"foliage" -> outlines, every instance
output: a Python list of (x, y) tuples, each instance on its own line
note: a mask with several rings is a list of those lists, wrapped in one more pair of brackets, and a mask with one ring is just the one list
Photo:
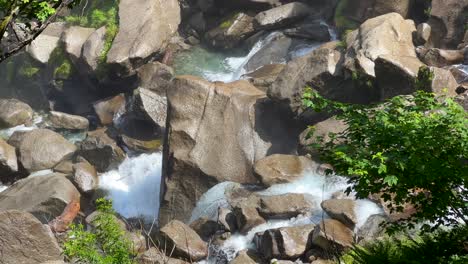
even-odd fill
[[(420, 91), (411, 96), (397, 96), (382, 104), (369, 107), (358, 105), (349, 105), (325, 99), (311, 89), (307, 89), (304, 95), (304, 105), (317, 111), (327, 110), (337, 114), (337, 119), (343, 120), (348, 126), (346, 130), (337, 134), (330, 133), (328, 141), (319, 136), (313, 146), (319, 150), (324, 161), (333, 164), (336, 173), (350, 176), (349, 180), (352, 185), (348, 192), (355, 191), (358, 198), (366, 198), (372, 195), (379, 195), (387, 204), (391, 212), (403, 210), (405, 204), (413, 204), (418, 211), (408, 219), (390, 226), (389, 232), (414, 227), (415, 223), (426, 221), (433, 223), (432, 227), (425, 223), (423, 230), (433, 230), (442, 225), (458, 225), (460, 221), (467, 223), (468, 207), (468, 191), (466, 187), (468, 180), (468, 115), (463, 108), (451, 99)], [(425, 83), (424, 79), (418, 82)]]
[(64, 60), (63, 63), (54, 70), (54, 79), (67, 79), (71, 76), (72, 72), (72, 66), (69, 60)]
[(344, 263), (349, 264), (377, 264), (386, 263), (390, 264), (397, 263), (422, 263), (426, 264), (433, 263), (448, 263), (450, 264), (467, 263), (468, 259), (468, 248), (466, 248), (468, 241), (468, 229), (465, 225), (451, 230), (439, 230), (434, 234), (427, 234), (414, 239), (406, 237), (402, 239), (392, 239), (388, 238), (383, 240), (379, 240), (363, 246), (356, 246), (342, 258)]
[(98, 214), (93, 222), (94, 228), (93, 232), (85, 231), (83, 225), (72, 225), (68, 238), (64, 245), (64, 253), (67, 258), (71, 260), (77, 260), (81, 262), (93, 264), (129, 264), (134, 263), (133, 258), (133, 254), (131, 244), (124, 236), (124, 232), (120, 227), (112, 207), (112, 201), (101, 198), (96, 201), (99, 214)]

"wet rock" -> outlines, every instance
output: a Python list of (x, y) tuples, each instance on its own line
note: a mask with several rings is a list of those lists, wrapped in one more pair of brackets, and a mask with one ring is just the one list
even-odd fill
[(162, 151), (162, 146), (161, 141), (160, 139), (148, 140), (141, 140), (129, 137), (125, 135), (121, 135), (123, 143), (131, 150), (133, 151), (145, 153), (153, 153), (157, 151)]
[(370, 19), (365, 22), (356, 30), (348, 34), (346, 40), (348, 47), (345, 59), (346, 68), (352, 71), (362, 70), (367, 76), (375, 76), (374, 65), (374, 61), (379, 57), (383, 55), (391, 55), (395, 57), (417, 57), (412, 39), (412, 34), (417, 30), (412, 20), (406, 20), (400, 15), (396, 13), (391, 13)]
[(157, 93), (161, 96), (165, 96), (167, 90), (172, 84), (172, 80), (174, 76), (174, 72), (172, 68), (166, 65), (159, 62), (152, 62), (146, 64), (142, 66), (137, 70), (138, 82), (139, 87), (153, 91)]
[(255, 55), (250, 58), (244, 67), (244, 69), (248, 72), (254, 71), (261, 68), (263, 66), (269, 64), (275, 64), (284, 62), (285, 58), (288, 58), (289, 50), (292, 44), (292, 39), (288, 37), (281, 33), (273, 33), (267, 37), (269, 40), (266, 45), (262, 46)]
[(238, 46), (241, 42), (243, 40), (247, 38), (255, 32), (253, 26), (253, 22), (254, 18), (244, 13), (237, 13), (227, 18), (224, 19), (219, 26), (211, 30), (206, 33), (205, 38), (210, 45), (216, 48), (225, 49), (231, 49)]
[(267, 157), (263, 159), (256, 162), (254, 169), (257, 176), (259, 177), (261, 182), (267, 187), (269, 187), (273, 185), (292, 182), (304, 176), (306, 172), (316, 169), (319, 165), (306, 157), (302, 156), (288, 155), (276, 154)]
[(351, 247), (353, 242), (353, 233), (350, 229), (340, 222), (336, 220), (332, 219), (325, 219), (320, 224), (315, 227), (312, 237), (312, 243), (320, 247), (325, 250), (342, 250)]
[(256, 87), (261, 90), (267, 92), (268, 88), (275, 80), (284, 68), (286, 66), (283, 64), (267, 64), (254, 71), (244, 75), (242, 77), (248, 80)]
[(30, 54), (32, 58), (41, 63), (44, 64), (48, 63), (49, 60), (53, 51), (58, 47), (59, 43), (60, 37), (66, 28), (66, 22), (56, 22), (49, 24), (46, 28), (38, 37), (33, 40), (31, 44), (26, 47), (26, 51)]
[(244, 250), (244, 251), (239, 252), (235, 258), (230, 262), (228, 263), (231, 264), (254, 264), (258, 263), (254, 261), (247, 253), (248, 252)]
[(166, 126), (167, 106), (167, 98), (156, 93), (151, 90), (142, 88), (139, 88), (134, 91), (133, 112), (135, 115), (140, 116), (144, 119), (149, 120), (158, 126), (158, 127), (163, 128)]
[(41, 264), (48, 261), (55, 261), (64, 260), (61, 254), (61, 250), (56, 240), (48, 227), (42, 224), (32, 215), (26, 212), (14, 210), (0, 211), (0, 248), (3, 250), (0, 258), (1, 263), (34, 264)]
[(459, 84), (468, 83), (468, 66), (460, 65), (458, 66), (454, 66), (449, 68), (451, 72), (455, 79)]
[(72, 115), (60, 112), (52, 111), (51, 111), (48, 118), (48, 126), (52, 128), (58, 129), (79, 130), (87, 130), (89, 127), (89, 123), (88, 119), (85, 118), (80, 116)]
[(202, 240), (198, 234), (189, 227), (183, 223), (174, 219), (160, 230), (162, 236), (167, 244), (167, 248), (171, 249), (168, 253), (174, 248), (173, 256), (176, 257), (192, 261), (199, 261), (207, 257), (208, 252), (208, 248), (206, 243)]
[(417, 31), (416, 40), (417, 45), (424, 45), (430, 41), (431, 34), (432, 30), (430, 25), (426, 23), (422, 23), (417, 26)]
[[(291, 139), (291, 135), (297, 134), (296, 126), (289, 116), (276, 107), (273, 103), (266, 98), (265, 94), (246, 81), (239, 81), (231, 83), (211, 83), (197, 77), (183, 76), (175, 79), (174, 87), (168, 91), (169, 108), (167, 134), (167, 151), (165, 155), (165, 163), (166, 169), (164, 193), (159, 221), (166, 222), (170, 219), (188, 220), (198, 198), (209, 189), (218, 183), (226, 181), (241, 183), (258, 183), (253, 171), (253, 163), (271, 153), (292, 153), (297, 145), (295, 138)], [(182, 92), (186, 96), (179, 96)]]
[(326, 200), (321, 203), (322, 208), (330, 217), (339, 221), (344, 224), (351, 229), (355, 229), (354, 228), (357, 222), (357, 218), (355, 212), (355, 208), (356, 204), (354, 200), (348, 199), (332, 199), (330, 200)]
[(63, 160), (72, 156), (78, 148), (75, 145), (66, 140), (64, 137), (57, 133), (47, 129), (36, 129), (26, 133), (23, 137), (18, 148), (21, 163), (27, 171), (31, 172), (48, 169), (52, 169), (56, 165)]
[(6, 190), (0, 193), (0, 211), (9, 210), (19, 210), (31, 213), (38, 218), (41, 222), (46, 223), (59, 216), (67, 205), (72, 201), (80, 198), (80, 194), (73, 184), (63, 175), (63, 174), (55, 173), (49, 175), (30, 177), (20, 180), (16, 182)]
[(3, 177), (8, 177), (12, 174), (18, 171), (18, 164), (17, 160), (16, 151), (14, 147), (10, 145), (2, 139), (0, 137), (0, 182), (2, 182)]
[(255, 16), (255, 20), (254, 25), (256, 29), (269, 29), (282, 27), (288, 25), (308, 16), (311, 12), (309, 6), (299, 2), (294, 2), (288, 4), (282, 5), (278, 7), (261, 12)]
[(190, 224), (190, 228), (192, 228), (204, 241), (208, 241), (218, 230), (222, 230), (222, 228), (218, 223), (218, 222), (211, 220), (205, 217), (203, 217), (196, 220)]
[(14, 99), (0, 99), (0, 128), (7, 128), (14, 127), (19, 125), (28, 124), (32, 123), (33, 116), (33, 112), (32, 108), (28, 105), (18, 100)]
[(262, 240), (262, 251), (268, 259), (274, 258), (285, 259), (296, 259), (305, 254), (306, 250), (308, 246), (309, 237), (314, 229), (315, 225), (311, 224), (311, 225), (300, 226), (279, 228), (280, 229), (269, 230), (264, 233)]
[(468, 0), (433, 0), (431, 3), (431, 11), (428, 23), (432, 27), (431, 41), (433, 46), (438, 48), (455, 49), (459, 43), (463, 41), (465, 31), (466, 17), (466, 11), (468, 7)]
[(185, 262), (185, 261), (165, 256), (165, 254), (158, 249), (154, 247), (152, 247), (146, 251), (141, 255), (137, 258), (138, 263), (141, 264), (187, 264), (190, 262)]
[(81, 56), (82, 52), (83, 44), (87, 41), (90, 36), (95, 30), (94, 28), (86, 28), (77, 26), (72, 26), (65, 31), (62, 36), (62, 41), (64, 45), (65, 51), (74, 62), (77, 62)]
[(98, 129), (98, 130), (87, 133), (87, 138), (80, 143), (79, 155), (83, 156), (87, 160), (95, 167), (97, 171), (104, 172), (118, 167), (125, 158), (125, 153), (107, 133), (107, 128)]
[(435, 48), (425, 49), (427, 48), (422, 48), (417, 50), (420, 58), (424, 63), (430, 66), (443, 67), (463, 63), (464, 59), (464, 50), (444, 50)]
[(240, 232), (244, 234), (248, 232), (253, 228), (259, 225), (266, 223), (265, 219), (259, 214), (256, 207), (248, 205), (239, 205), (233, 209), (233, 211), (236, 217), (238, 227)]
[(89, 36), (85, 42), (83, 43), (81, 55), (81, 61), (83, 61), (88, 72), (88, 73), (92, 73), (96, 71), (100, 62), (105, 47), (106, 37), (106, 28), (105, 26), (96, 30), (91, 34)]
[(124, 94), (120, 94), (118, 95), (108, 99), (102, 100), (93, 104), (94, 109), (99, 118), (102, 125), (108, 125), (112, 124), (115, 116), (121, 109), (125, 107), (126, 100)]
[(307, 39), (320, 42), (326, 42), (331, 40), (329, 29), (327, 25), (319, 22), (320, 21), (310, 22), (308, 21), (294, 28), (284, 30), (285, 34), (290, 37)]
[(299, 149), (299, 154), (310, 154), (317, 159), (321, 154), (314, 148), (310, 146), (317, 141), (320, 136), (326, 142), (330, 140), (329, 134), (333, 133), (337, 134), (343, 132), (347, 127), (344, 121), (338, 120), (334, 117), (332, 117), (318, 123), (314, 124), (313, 128), (308, 128), (300, 134)]
[(264, 217), (268, 219), (289, 219), (297, 216), (301, 214), (305, 214), (317, 208), (306, 198), (304, 194), (292, 194), (287, 194), (271, 196), (262, 196), (260, 199), (260, 203), (258, 211)]
[(107, 63), (115, 66), (119, 70), (121, 75), (126, 75), (133, 71), (134, 64), (142, 64), (143, 61), (157, 54), (162, 54), (172, 36), (177, 32), (179, 24), (181, 20), (179, 2), (175, 0), (158, 1), (130, 0), (122, 0), (119, 4), (119, 30), (107, 55)]
[(237, 231), (237, 222), (235, 214), (230, 210), (226, 208), (225, 208), (220, 207), (218, 211), (218, 222), (222, 227), (225, 231), (233, 232)]
[(92, 191), (97, 188), (98, 184), (98, 177), (97, 173), (95, 169), (88, 161), (83, 158), (79, 157), (77, 163), (73, 164), (73, 175), (72, 179), (80, 191), (85, 193)]
[(385, 216), (379, 215), (371, 215), (364, 224), (363, 226), (358, 229), (357, 236), (360, 241), (364, 243), (373, 241), (377, 238), (384, 234), (385, 228), (381, 225), (384, 223), (388, 221), (388, 220)]

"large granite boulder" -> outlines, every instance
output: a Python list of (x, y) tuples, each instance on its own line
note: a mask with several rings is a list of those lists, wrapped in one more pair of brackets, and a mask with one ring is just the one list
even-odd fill
[(174, 76), (174, 70), (170, 67), (166, 65), (159, 62), (152, 62), (144, 65), (138, 68), (137, 72), (138, 82), (138, 86), (145, 89), (148, 89), (157, 93), (161, 96), (166, 96), (166, 91), (170, 88), (172, 84), (171, 82)]
[(0, 99), (0, 128), (8, 128), (24, 124), (31, 124), (33, 117), (33, 112), (32, 108), (28, 105), (18, 100), (14, 99)]
[(331, 133), (338, 134), (346, 130), (347, 126), (343, 120), (339, 120), (335, 117), (331, 117), (323, 121), (316, 123), (313, 127), (309, 127), (300, 134), (299, 147), (299, 153), (303, 155), (308, 154), (315, 158), (319, 158), (320, 154), (318, 150), (311, 145), (316, 143), (320, 137), (321, 139), (326, 142), (330, 140), (329, 134)]
[(79, 157), (77, 163), (73, 164), (73, 174), (72, 179), (75, 184), (80, 191), (84, 193), (92, 191), (97, 188), (98, 184), (98, 176), (96, 171), (94, 167), (88, 161), (83, 158)]
[(36, 129), (26, 133), (23, 136), (18, 149), (21, 163), (25, 169), (31, 172), (53, 168), (56, 165), (63, 160), (72, 156), (78, 148), (75, 145), (71, 143), (61, 135), (53, 131), (46, 129)]
[(237, 205), (234, 209), (233, 212), (236, 218), (236, 224), (239, 229), (240, 233), (246, 234), (255, 227), (262, 224), (266, 223), (266, 221), (259, 213), (256, 206), (253, 206), (247, 203)]
[(103, 128), (87, 133), (87, 138), (80, 143), (80, 147), (79, 154), (91, 163), (95, 167), (97, 171), (101, 172), (105, 172), (111, 169), (116, 169), (125, 158), (125, 153), (109, 135), (106, 128)]
[(269, 196), (264, 196), (260, 197), (259, 205), (257, 209), (262, 216), (266, 219), (289, 219), (296, 216), (309, 213), (316, 209), (315, 204), (311, 201), (303, 194), (288, 193), (288, 194)]
[(87, 39), (83, 44), (81, 54), (81, 60), (84, 64), (88, 73), (93, 72), (97, 70), (99, 65), (102, 61), (102, 57), (105, 46), (106, 38), (106, 27), (104, 26), (94, 31)]
[(79, 59), (81, 57), (83, 45), (88, 39), (95, 30), (94, 28), (86, 28), (77, 26), (73, 26), (64, 31), (61, 41), (62, 40), (66, 52), (72, 61), (76, 63)]
[(226, 49), (230, 49), (235, 47), (239, 45), (241, 41), (253, 34), (255, 32), (253, 26), (253, 18), (247, 14), (243, 13), (237, 13), (231, 16), (226, 19), (217, 27), (211, 30), (206, 33), (205, 38), (210, 45), (216, 48)]
[(80, 199), (80, 194), (73, 184), (68, 180), (64, 174), (55, 173), (47, 175), (30, 177), (17, 181), (6, 190), (0, 193), (0, 211), (11, 210), (17, 210), (26, 211), (37, 217), (41, 222), (46, 223), (62, 214), (63, 210), (71, 201), (75, 201)]
[(420, 58), (426, 65), (438, 67), (443, 67), (458, 64), (462, 64), (464, 61), (464, 50), (446, 50), (435, 48), (419, 48), (417, 50)]
[(121, 112), (125, 106), (126, 102), (125, 96), (124, 94), (120, 94), (113, 97), (98, 101), (93, 104), (93, 107), (96, 113), (97, 114), (102, 125), (108, 125), (112, 124), (117, 113)]
[(138, 0), (122, 0), (119, 4), (119, 31), (114, 40), (112, 46), (107, 55), (107, 63), (120, 66), (121, 74), (125, 75), (132, 72), (134, 64), (142, 64), (143, 61), (155, 55), (163, 53), (170, 39), (177, 31), (181, 19), (179, 3), (177, 0), (154, 1)]
[[(290, 227), (285, 227), (277, 229), (271, 230), (267, 230), (262, 237), (261, 244), (261, 250), (268, 259), (274, 258), (283, 259), (290, 259), (294, 260), (298, 258), (304, 254), (308, 248), (309, 238), (314, 229), (315, 225), (311, 224), (310, 225)], [(276, 246), (278, 248), (272, 248)]]
[(227, 84), (218, 82), (211, 83), (197, 77), (183, 76), (175, 79), (173, 88), (168, 91), (168, 125), (166, 129), (167, 145), (164, 161), (165, 171), (163, 190), (164, 196), (159, 221), (166, 222), (171, 219), (187, 220), (199, 197), (218, 182), (231, 181), (241, 183), (258, 183), (254, 173), (252, 164), (270, 154), (281, 153), (293, 153), (297, 144), (297, 139), (291, 135), (299, 134), (295, 124), (287, 114), (266, 98), (265, 93), (257, 89), (246, 81), (239, 81)]
[(32, 215), (26, 212), (14, 210), (0, 212), (0, 246), (2, 254), (0, 254), (0, 263), (11, 264), (32, 264), (55, 263), (54, 261), (63, 261), (63, 257), (61, 254), (61, 250), (57, 242), (50, 229), (39, 221)]
[(339, 221), (332, 219), (324, 219), (320, 224), (315, 227), (312, 237), (312, 243), (317, 246), (325, 250), (341, 250), (346, 249), (351, 247), (353, 242), (353, 234), (352, 230), (347, 227)]
[(355, 212), (356, 202), (350, 199), (329, 199), (331, 200), (326, 200), (321, 203), (322, 209), (332, 218), (338, 220), (350, 228), (350, 229), (354, 229), (357, 222), (357, 217)]
[(207, 243), (204, 242), (197, 233), (188, 226), (181, 222), (176, 220), (174, 220), (167, 224), (160, 230), (162, 237), (165, 242), (161, 245), (167, 245), (167, 254), (170, 254), (173, 250), (173, 254), (172, 256), (188, 260), (189, 261), (199, 261), (207, 257), (208, 253), (208, 248)]
[(167, 256), (160, 250), (154, 247), (152, 247), (146, 251), (142, 254), (137, 257), (137, 260), (139, 264), (188, 264), (190, 263), (179, 259), (172, 258)]
[(58, 129), (79, 130), (87, 130), (89, 127), (89, 120), (83, 117), (55, 111), (51, 111), (49, 114), (47, 125), (52, 128)]
[(14, 147), (10, 145), (1, 138), (0, 139), (0, 181), (1, 183), (3, 179), (5, 176), (5, 178), (10, 176), (18, 171), (18, 163), (17, 158), (16, 151)]
[(134, 92), (133, 99), (132, 112), (138, 117), (151, 122), (157, 125), (158, 127), (163, 128), (166, 126), (167, 108), (167, 100), (166, 96), (159, 94), (155, 91), (143, 88), (137, 88)]
[(267, 157), (256, 162), (254, 169), (260, 180), (264, 186), (269, 187), (276, 184), (289, 183), (304, 177), (306, 172), (315, 170), (318, 166), (318, 164), (310, 159), (304, 156), (286, 155), (279, 154), (275, 154)]
[(431, 39), (432, 45), (438, 48), (453, 49), (457, 48), (457, 45), (463, 42), (464, 35), (466, 30), (466, 23), (468, 8), (468, 0), (433, 0), (431, 6), (431, 11), (428, 23), (432, 27)]
[(288, 25), (306, 17), (311, 13), (311, 9), (307, 5), (300, 2), (293, 2), (261, 12), (255, 16), (254, 24), (256, 29), (269, 29), (282, 27)]
[(32, 58), (41, 63), (46, 64), (49, 60), (51, 56), (53, 51), (59, 46), (60, 37), (67, 27), (66, 22), (54, 22), (47, 26), (45, 30), (26, 47), (26, 51), (30, 54)]

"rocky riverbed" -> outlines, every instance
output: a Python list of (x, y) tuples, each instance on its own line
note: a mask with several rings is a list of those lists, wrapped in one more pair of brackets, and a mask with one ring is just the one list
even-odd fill
[[(316, 137), (345, 130), (347, 126), (330, 115), (303, 108), (302, 97), (305, 88), (310, 87), (326, 98), (348, 103), (370, 104), (417, 91), (415, 81), (421, 66), (428, 66), (435, 73), (428, 90), (453, 97), (468, 111), (468, 43), (467, 20), (468, 0), (433, 0), (430, 7), (425, 1), (361, 1), (201, 0), (159, 1), (137, 0), (104, 1), (102, 6), (90, 0), (90, 6), (82, 4), (62, 15), (21, 53), (0, 64), (0, 249), (0, 264), (67, 263), (60, 251), (67, 228), (58, 229), (50, 222), (77, 204), (79, 212), (73, 222), (91, 225), (96, 199), (103, 196), (112, 199), (125, 233), (138, 248), (137, 263), (271, 263), (333, 263), (333, 257), (356, 244), (377, 239), (383, 235), (381, 224), (405, 218), (415, 212), (409, 204), (401, 213), (389, 212), (380, 199), (356, 199), (353, 192), (347, 195), (347, 175), (329, 175), (325, 172), (333, 166), (321, 162), (307, 135), (313, 124)], [(92, 22), (96, 10), (106, 13), (113, 9), (119, 25), (114, 37), (109, 42), (111, 15), (104, 23)]]

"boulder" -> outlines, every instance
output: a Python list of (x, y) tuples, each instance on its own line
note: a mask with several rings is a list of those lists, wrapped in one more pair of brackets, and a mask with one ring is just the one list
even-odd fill
[(51, 111), (49, 114), (47, 126), (56, 129), (79, 130), (87, 130), (89, 127), (89, 123), (88, 119), (85, 118), (80, 116), (67, 114), (61, 112)]
[(238, 46), (243, 40), (247, 38), (255, 32), (253, 26), (253, 20), (255, 19), (247, 14), (240, 12), (242, 13), (237, 13), (227, 18), (217, 27), (209, 31), (205, 34), (205, 38), (208, 43), (212, 46), (216, 48), (225, 49), (231, 49)]
[(447, 66), (458, 64), (462, 64), (464, 60), (464, 50), (446, 50), (434, 48), (426, 49), (428, 48), (421, 48), (417, 49), (419, 57), (426, 65), (431, 66), (439, 67), (441, 68)]
[(265, 94), (246, 81), (239, 81), (227, 84), (218, 82), (211, 83), (197, 77), (187, 76), (182, 76), (175, 79), (174, 86), (168, 92), (168, 126), (166, 130), (167, 146), (164, 158), (165, 170), (163, 190), (164, 195), (160, 215), (160, 221), (164, 222), (173, 219), (188, 220), (198, 198), (209, 189), (218, 183), (226, 181), (231, 181), (241, 183), (258, 183), (252, 167), (254, 163), (268, 154), (283, 153), (293, 153), (297, 144), (296, 139), (290, 135), (298, 134), (296, 124), (282, 111), (266, 98)]
[(129, 137), (125, 135), (121, 135), (122, 142), (123, 142), (128, 149), (139, 153), (153, 153), (158, 151), (162, 151), (162, 143), (160, 139), (146, 140), (141, 140)]
[(468, 0), (433, 0), (431, 4), (431, 11), (428, 23), (432, 29), (431, 40), (433, 47), (448, 49), (455, 49), (463, 40), (465, 32), (466, 18), (466, 13), (468, 9)]
[(68, 175), (72, 175), (73, 173), (73, 164), (72, 160), (63, 160), (63, 161), (56, 165), (53, 170), (54, 170), (54, 172), (62, 173)]
[(257, 262), (252, 259), (248, 254), (246, 250), (239, 252), (235, 258), (230, 262), (228, 263), (231, 264), (257, 264)]
[(385, 227), (381, 225), (388, 221), (388, 220), (385, 216), (379, 215), (371, 215), (366, 221), (363, 226), (358, 229), (357, 234), (360, 243), (364, 243), (373, 241), (383, 235), (384, 235)]
[(14, 210), (0, 212), (0, 247), (2, 251), (0, 258), (0, 262), (6, 264), (10, 263), (21, 264), (38, 264), (49, 263), (49, 261), (56, 261), (63, 260), (60, 248), (50, 229), (39, 221), (32, 215), (26, 212)]
[[(269, 230), (265, 232), (263, 236), (261, 245), (262, 245), (261, 251), (265, 253), (265, 257), (269, 259), (273, 258), (286, 259), (290, 259), (294, 260), (305, 254), (308, 247), (309, 238), (313, 231), (316, 225), (310, 224), (310, 225), (290, 227), (285, 227), (273, 230)], [(271, 248), (276, 246), (278, 248)]]
[(101, 60), (105, 46), (106, 38), (106, 28), (105, 26), (96, 30), (91, 34), (89, 36), (87, 40), (83, 43), (81, 55), (81, 60), (83, 61), (88, 72), (89, 73), (95, 72), (97, 69)]
[(88, 39), (95, 30), (94, 28), (87, 28), (76, 26), (72, 26), (65, 30), (62, 36), (62, 41), (66, 52), (72, 61), (77, 62), (80, 57), (81, 57), (83, 45)]
[(31, 172), (48, 169), (52, 169), (56, 165), (63, 160), (72, 156), (78, 148), (75, 145), (66, 140), (63, 136), (53, 131), (46, 129), (35, 129), (25, 134), (20, 143), (18, 149), (21, 163), (27, 171)]
[(284, 30), (284, 32), (287, 36), (295, 38), (301, 38), (321, 42), (327, 42), (331, 40), (330, 30), (327, 25), (318, 21), (306, 21), (305, 23), (301, 24), (296, 27), (289, 29)]
[(151, 90), (143, 88), (137, 88), (134, 92), (133, 100), (132, 111), (136, 116), (141, 118), (145, 120), (149, 120), (159, 127), (163, 129), (166, 125), (167, 109), (167, 98)]
[(176, 220), (173, 220), (162, 228), (160, 231), (165, 243), (162, 245), (167, 245), (168, 253), (173, 252), (173, 256), (191, 261), (199, 261), (207, 257), (208, 252), (208, 248), (206, 243), (201, 239), (199, 235), (188, 226), (181, 222)]
[(260, 198), (260, 202), (258, 210), (260, 214), (267, 219), (289, 219), (297, 216), (301, 214), (307, 214), (316, 209), (314, 204), (306, 198), (304, 194), (298, 194), (291, 193), (287, 194), (271, 196), (263, 196)]
[(10, 176), (18, 171), (18, 164), (17, 160), (16, 151), (14, 147), (10, 145), (1, 138), (0, 139), (0, 182), (1, 184), (2, 180), (4, 176), (5, 178)]
[(18, 100), (14, 99), (0, 99), (0, 128), (8, 128), (18, 126), (23, 124), (28, 125), (32, 123), (33, 117), (33, 112), (32, 108), (28, 105)]
[(459, 85), (454, 77), (451, 73), (450, 70), (434, 67), (430, 67), (430, 70), (433, 72), (434, 76), (431, 84), (430, 91), (431, 92), (441, 95), (442, 94), (444, 95), (455, 96), (457, 95), (456, 91)]
[(465, 91), (465, 92), (459, 95), (455, 98), (455, 101), (459, 103), (465, 110), (466, 111), (468, 112), (468, 91)]
[(322, 208), (330, 217), (339, 221), (344, 224), (351, 229), (355, 229), (354, 228), (357, 222), (357, 217), (355, 211), (356, 201), (349, 199), (333, 199), (329, 200), (326, 200), (321, 203)]
[(125, 95), (123, 94), (119, 94), (119, 95), (106, 99), (96, 102), (93, 105), (95, 111), (99, 118), (102, 125), (111, 125), (113, 122), (114, 118), (119, 111), (123, 111), (122, 110), (125, 106), (126, 102)]
[(377, 58), (384, 55), (388, 55), (396, 57), (417, 57), (412, 36), (416, 29), (414, 22), (410, 20), (405, 20), (399, 13), (390, 13), (385, 15), (380, 16), (370, 19), (365, 22), (356, 30), (347, 34), (346, 41), (348, 47), (345, 59), (345, 65), (347, 69), (353, 72), (360, 71), (369, 76), (375, 77), (374, 62)]
[(103, 128), (87, 133), (87, 138), (80, 143), (80, 147), (79, 154), (91, 163), (95, 167), (97, 171), (101, 172), (105, 172), (111, 169), (117, 168), (120, 164), (125, 158), (125, 153), (107, 133), (107, 129)]
[(274, 64), (283, 63), (288, 56), (290, 48), (292, 44), (293, 40), (282, 33), (274, 32), (267, 36), (265, 40), (264, 40), (266, 44), (261, 47), (247, 62), (243, 68), (248, 72), (254, 71), (259, 69), (263, 66), (269, 64)]
[(37, 217), (41, 222), (45, 223), (59, 216), (70, 201), (79, 200), (80, 194), (73, 184), (66, 178), (64, 174), (55, 173), (41, 176), (30, 177), (17, 181), (6, 190), (0, 193), (0, 211), (11, 210), (16, 210), (27, 211)]
[(190, 224), (190, 228), (192, 228), (204, 241), (208, 241), (218, 230), (222, 230), (222, 229), (221, 225), (217, 222), (209, 219), (205, 217), (203, 217), (196, 220)]
[(316, 169), (318, 166), (318, 164), (306, 157), (302, 156), (288, 155), (276, 154), (267, 157), (263, 159), (256, 162), (254, 167), (255, 173), (260, 179), (260, 180), (264, 186), (269, 187), (276, 184), (289, 183), (299, 179), (303, 177), (306, 172)]
[(54, 22), (47, 26), (45, 30), (26, 47), (26, 51), (30, 54), (32, 58), (39, 62), (43, 64), (47, 64), (50, 58), (52, 53), (59, 45), (60, 37), (66, 28), (66, 22)]
[(323, 121), (317, 123), (303, 131), (300, 135), (299, 146), (299, 154), (310, 154), (315, 158), (319, 158), (320, 153), (314, 148), (310, 146), (317, 141), (320, 136), (327, 143), (330, 139), (329, 134), (332, 133), (338, 134), (346, 130), (347, 126), (345, 122), (334, 117), (331, 117)]
[(138, 83), (139, 87), (150, 90), (155, 92), (161, 96), (166, 96), (166, 92), (168, 88), (172, 86), (172, 80), (174, 76), (174, 72), (172, 68), (166, 65), (159, 62), (150, 62), (140, 67), (137, 71)]
[(171, 38), (177, 31), (181, 19), (179, 3), (177, 0), (154, 1), (136, 0), (122, 0), (119, 4), (119, 30), (107, 55), (107, 63), (114, 65), (120, 70), (122, 75), (126, 75), (132, 72), (134, 64), (143, 64), (142, 62), (155, 55), (161, 55), (164, 51)]
[(246, 79), (259, 89), (266, 92), (268, 88), (275, 80), (284, 68), (286, 66), (283, 64), (267, 64), (254, 71), (249, 73), (242, 76), (243, 79)]
[(97, 188), (98, 184), (98, 177), (97, 173), (95, 169), (88, 161), (83, 158), (79, 157), (77, 163), (73, 164), (73, 174), (72, 179), (73, 181), (80, 191), (84, 193), (92, 191)]
[(417, 45), (424, 45), (427, 43), (429, 43), (432, 31), (431, 27), (429, 24), (425, 23), (422, 23), (417, 26), (417, 31), (416, 38), (415, 40)]
[(189, 262), (185, 262), (185, 261), (173, 258), (167, 256), (162, 252), (158, 249), (154, 247), (152, 247), (149, 249), (139, 256), (138, 256), (137, 260), (139, 264), (189, 264)]
[(252, 206), (248, 204), (241, 204), (235, 207), (234, 206), (233, 212), (236, 217), (236, 222), (240, 232), (244, 234), (248, 233), (250, 230), (259, 225), (266, 223), (265, 219), (260, 215), (255, 206)]
[(237, 222), (235, 214), (230, 210), (226, 208), (220, 207), (218, 210), (218, 217), (217, 221), (225, 231), (232, 232), (232, 233), (236, 231), (237, 231)]
[(298, 21), (306, 17), (311, 13), (311, 9), (306, 5), (302, 3), (298, 2), (294, 2), (283, 5), (261, 12), (255, 16), (254, 27), (257, 29), (270, 29), (283, 27)]
[(317, 246), (318, 246), (324, 250), (341, 250), (346, 249), (351, 247), (353, 242), (353, 233), (350, 229), (340, 222), (336, 220), (332, 219), (324, 219), (320, 224), (315, 227), (312, 237), (312, 243)]

